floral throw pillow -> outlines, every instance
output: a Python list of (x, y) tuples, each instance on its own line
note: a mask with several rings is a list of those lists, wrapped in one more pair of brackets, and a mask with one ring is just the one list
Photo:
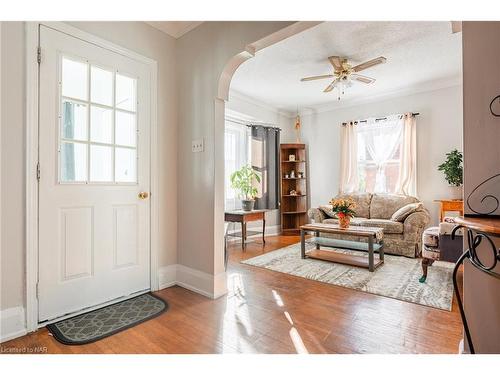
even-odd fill
[(321, 205), (320, 207), (319, 205), (319, 210), (323, 212), (326, 215), (331, 218), (337, 218), (336, 213), (332, 211), (332, 205)]
[(422, 211), (423, 209), (423, 205), (421, 202), (420, 202), (408, 204), (399, 209), (392, 215), (391, 219), (392, 221), (403, 222), (410, 215), (415, 212)]

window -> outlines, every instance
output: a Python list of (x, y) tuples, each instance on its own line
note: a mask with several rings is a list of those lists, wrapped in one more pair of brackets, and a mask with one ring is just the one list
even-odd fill
[(403, 128), (403, 121), (400, 116), (390, 116), (386, 120), (378, 121), (371, 119), (364, 123), (360, 123), (356, 126), (357, 144), (358, 190), (362, 192), (379, 193), (396, 193), (401, 161), (401, 151)]
[(137, 115), (136, 111), (137, 95), (137, 80), (112, 70), (100, 67), (72, 58), (61, 56), (61, 77), (60, 92), (61, 96), (60, 115), (59, 166), (59, 181), (63, 183), (137, 183)]
[(226, 120), (225, 127), (225, 209), (230, 210), (241, 209), (241, 202), (235, 191), (231, 187), (230, 177), (232, 173), (239, 169), (243, 166), (249, 164), (250, 160), (250, 150), (249, 141), (250, 133), (247, 126)]

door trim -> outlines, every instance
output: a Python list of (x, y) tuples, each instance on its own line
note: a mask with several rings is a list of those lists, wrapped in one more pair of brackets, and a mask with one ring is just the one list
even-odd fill
[(38, 301), (37, 294), (38, 272), (38, 217), (39, 197), (37, 173), (37, 168), (39, 156), (39, 65), (37, 61), (39, 41), (39, 29), (41, 25), (93, 44), (146, 64), (149, 68), (151, 84), (150, 99), (151, 122), (150, 133), (150, 231), (150, 288), (153, 292), (159, 289), (158, 255), (159, 249), (159, 193), (158, 186), (159, 167), (157, 111), (157, 77), (158, 65), (156, 61), (62, 22), (26, 22), (25, 27), (26, 49), (26, 184), (26, 231), (25, 235), (26, 247), (26, 326), (28, 333), (39, 329), (38, 318)]

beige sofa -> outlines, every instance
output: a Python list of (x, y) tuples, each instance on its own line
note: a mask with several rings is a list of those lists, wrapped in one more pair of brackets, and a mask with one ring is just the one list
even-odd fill
[[(356, 217), (352, 218), (351, 225), (360, 226), (379, 227), (384, 229), (384, 249), (386, 253), (411, 257), (415, 257), (420, 254), (422, 233), (431, 220), (428, 211), (422, 206), (417, 212), (413, 212), (402, 221), (397, 221), (391, 220), (392, 215), (402, 207), (412, 203), (419, 203), (418, 199), (410, 196), (387, 194), (374, 194), (364, 193), (362, 194), (343, 195), (337, 197), (350, 198), (356, 202)], [(308, 210), (308, 215), (313, 222), (320, 223), (330, 223), (337, 224), (338, 220), (332, 217), (327, 216), (323, 210), (318, 208), (312, 208)], [(357, 238), (351, 236), (337, 235), (328, 235), (329, 237), (350, 240)], [(361, 238), (356, 239), (360, 241), (365, 240)]]

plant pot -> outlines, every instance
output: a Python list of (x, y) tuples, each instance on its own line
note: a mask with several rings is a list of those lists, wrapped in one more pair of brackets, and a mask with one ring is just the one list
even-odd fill
[(347, 215), (338, 215), (339, 227), (343, 229), (345, 229), (349, 227), (350, 223), (351, 217)]
[(448, 187), (450, 196), (450, 199), (463, 199), (463, 185), (461, 186), (450, 186)]
[(242, 207), (243, 211), (251, 211), (253, 210), (255, 201), (253, 200), (242, 200)]

